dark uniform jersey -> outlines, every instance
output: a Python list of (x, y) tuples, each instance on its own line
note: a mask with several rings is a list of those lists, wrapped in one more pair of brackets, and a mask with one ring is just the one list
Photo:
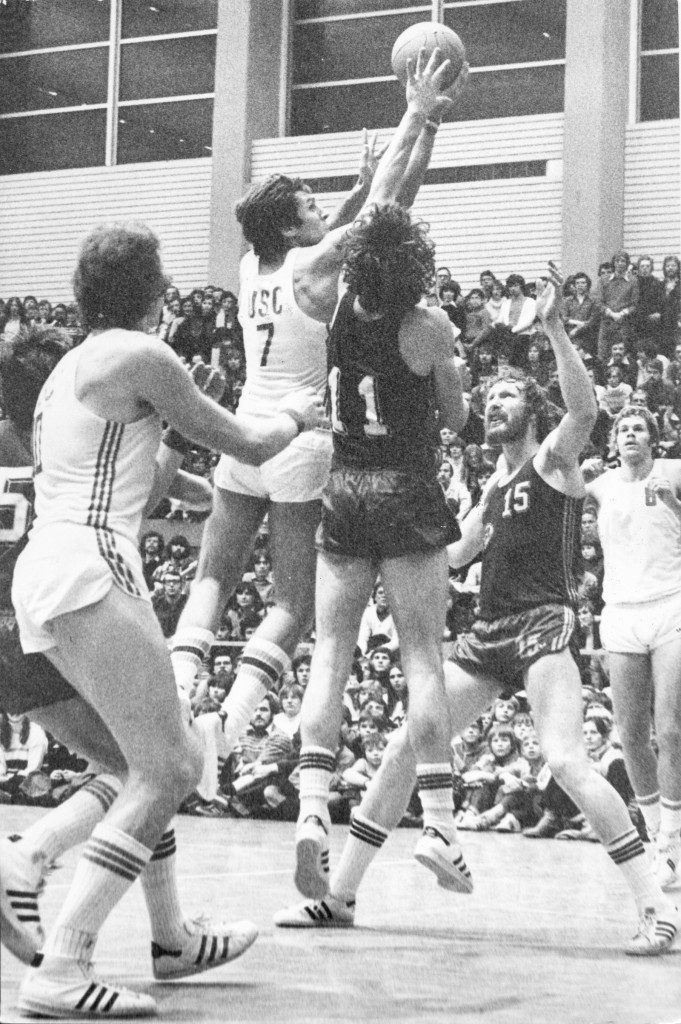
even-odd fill
[(506, 485), (494, 486), (483, 516), (483, 550), (480, 598), (480, 616), (482, 620), (492, 621), (550, 604), (575, 605), (577, 601), (577, 589), (581, 566), (580, 534), (583, 499), (568, 496), (548, 485), (537, 473), (532, 460), (528, 460)]
[(385, 318), (368, 322), (358, 320), (353, 309), (355, 296), (348, 292), (341, 298), (329, 335), (328, 346), (329, 393), (334, 445), (334, 465), (383, 469), (417, 468), (426, 473), (435, 473), (437, 441), (433, 375), (420, 376), (411, 371), (400, 355), (398, 342), (399, 320)]

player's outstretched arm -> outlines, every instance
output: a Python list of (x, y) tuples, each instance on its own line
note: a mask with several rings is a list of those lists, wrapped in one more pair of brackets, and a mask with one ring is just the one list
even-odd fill
[(167, 346), (160, 346), (151, 342), (138, 349), (128, 362), (126, 370), (131, 391), (136, 392), (141, 403), (151, 406), (180, 435), (205, 447), (232, 455), (241, 461), (258, 465), (282, 451), (301, 430), (312, 429), (320, 423), (323, 416), (322, 402), (311, 390), (296, 392), (287, 397), (285, 404), (266, 427), (254, 427), (242, 421), (207, 397), (198, 389), (178, 358)]
[(353, 189), (347, 194), (327, 221), (329, 230), (332, 231), (353, 221), (366, 201), (378, 163), (386, 147), (377, 152), (377, 141), (375, 132), (370, 135), (364, 128), (358, 177)]
[(560, 315), (560, 296), (563, 280), (555, 265), (550, 261), (549, 266), (550, 280), (537, 302), (537, 311), (545, 332), (549, 338), (556, 359), (559, 383), (567, 412), (556, 429), (550, 436), (549, 444), (552, 459), (572, 466), (589, 439), (597, 418), (597, 404), (590, 378), (580, 357), (565, 331)]
[(483, 545), (483, 513), (484, 507), (482, 499), (460, 523), (461, 538), (447, 547), (447, 554), (449, 566), (454, 569), (459, 569), (471, 562), (482, 549)]
[[(425, 124), (411, 153), (408, 164), (396, 201), (406, 209), (410, 209), (423, 182), (430, 162), (441, 118), (445, 112), (443, 108), (431, 114)], [(445, 95), (455, 104), (458, 97), (464, 89), (469, 77), (469, 66), (466, 62), (453, 85), (447, 90)]]
[(433, 372), (440, 428), (446, 427), (458, 434), (468, 419), (469, 407), (464, 397), (461, 376), (455, 361), (456, 349), (455, 338), (452, 326), (446, 313), (439, 309), (432, 307), (424, 311), (429, 318), (433, 340)]

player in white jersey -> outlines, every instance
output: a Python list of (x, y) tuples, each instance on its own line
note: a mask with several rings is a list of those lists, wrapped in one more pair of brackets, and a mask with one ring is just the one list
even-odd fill
[[(586, 488), (598, 505), (598, 532), (604, 555), (604, 608), (601, 621), (601, 639), (607, 651), (614, 708), (628, 772), (651, 839), (655, 842), (658, 879), (663, 888), (669, 889), (679, 880), (681, 809), (681, 460), (654, 459), (654, 453), (659, 437), (656, 419), (647, 409), (629, 406), (620, 412), (613, 425), (613, 437), (621, 462), (620, 467), (602, 474)], [(653, 704), (657, 757), (651, 743), (651, 708)]]
[[(315, 535), (320, 519), (321, 493), (330, 468), (330, 434), (321, 432), (302, 438), (281, 455), (253, 471), (224, 458), (216, 471), (213, 511), (205, 526), (197, 574), (174, 637), (172, 659), (179, 688), (188, 689), (213, 641), (224, 607), (246, 566), (259, 525), (267, 512), (273, 556), (274, 605), (245, 647), (240, 671), (223, 707), (226, 750), (230, 749), (251, 718), (252, 710), (279, 678), (313, 616), (315, 579)], [(331, 226), (304, 181), (275, 175), (250, 189), (235, 209), (245, 237), (254, 249), (242, 260), (239, 317), (244, 333), (248, 375), (236, 417), (245, 421), (266, 422), (277, 396), (295, 380), (324, 390), (326, 377), (326, 327), (336, 306), (345, 228)], [(334, 221), (341, 225), (370, 203), (387, 203), (405, 195), (410, 205), (427, 166), (440, 115), (453, 102), (439, 90), (448, 65), (436, 52), (427, 65), (422, 56), (410, 86), (407, 112), (371, 179), (371, 153), (366, 148), (358, 186)]]
[[(23, 980), (19, 1000), (21, 1012), (56, 1017), (148, 1016), (157, 1012), (153, 998), (96, 981), (90, 959), (102, 923), (133, 881), (156, 857), (162, 860), (175, 844), (163, 831), (182, 800), (192, 791), (201, 772), (202, 754), (181, 710), (166, 645), (145, 586), (136, 537), (144, 510), (177, 472), (175, 457), (159, 460), (162, 421), (198, 443), (259, 463), (277, 454), (302, 430), (317, 426), (321, 404), (310, 391), (285, 398), (277, 414), (260, 427), (241, 422), (200, 393), (176, 355), (150, 331), (157, 325), (166, 280), (160, 260), (158, 239), (142, 224), (96, 228), (84, 242), (74, 277), (74, 290), (91, 333), (83, 344), (61, 360), (41, 391), (33, 424), (36, 521), (15, 569), (12, 594), (24, 652), (43, 652), (74, 690), (76, 696), (39, 709), (39, 718), (66, 744), (105, 764), (124, 779), (122, 790), (86, 844), (71, 889), (42, 950), (42, 958)], [(176, 946), (164, 952), (181, 965), (181, 974), (193, 972), (192, 962), (201, 963), (209, 937), (212, 960), (225, 961), (252, 944), (256, 931), (248, 924), (211, 936), (191, 927), (173, 935)]]

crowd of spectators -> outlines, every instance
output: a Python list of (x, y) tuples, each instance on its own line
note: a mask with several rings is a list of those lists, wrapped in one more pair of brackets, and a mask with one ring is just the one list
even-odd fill
[[(681, 399), (680, 262), (674, 255), (665, 258), (658, 278), (652, 258), (619, 252), (599, 266), (595, 282), (581, 270), (565, 280), (563, 303), (564, 327), (588, 369), (598, 404), (598, 421), (580, 462), (586, 482), (617, 464), (609, 433), (614, 417), (626, 404), (647, 407), (657, 418), (660, 436), (657, 458), (681, 458)], [(486, 269), (466, 296), (447, 268), (440, 266), (429, 302), (443, 307), (457, 331), (457, 358), (470, 405), (470, 417), (460, 436), (441, 431), (439, 481), (449, 504), (461, 520), (478, 501), (499, 453), (485, 445), (483, 419), (487, 390), (497, 371), (510, 364), (522, 367), (546, 389), (557, 422), (564, 408), (552, 351), (536, 317), (536, 300), (547, 283), (544, 277), (528, 282), (515, 273), (503, 277)], [(523, 690), (499, 700), (452, 743), (457, 819), (460, 829), (521, 832), (530, 837), (595, 838), (574, 805), (552, 778), (541, 755)], [(298, 812), (298, 768), (300, 707), (308, 679), (313, 633), (302, 644), (290, 670), (256, 710), (235, 751), (225, 759), (216, 756), (217, 794), (210, 800), (195, 794), (184, 806), (186, 812), (206, 816), (250, 816), (295, 820)], [(403, 723), (408, 706), (408, 683), (401, 670), (399, 640), (380, 579), (361, 622), (353, 668), (347, 683), (332, 794), (332, 820), (345, 821), (379, 767), (390, 732)], [(619, 790), (644, 836), (618, 742), (608, 689), (607, 657), (601, 649), (598, 628), (602, 599), (603, 561), (594, 509), (586, 504), (582, 518), (583, 570), (578, 608), (580, 661), (583, 688), (585, 746), (594, 766)], [(243, 341), (234, 293), (208, 285), (182, 297), (176, 288), (168, 287), (157, 333), (189, 366), (199, 359), (221, 369), (227, 381), (223, 405), (236, 409), (245, 378)], [(235, 680), (242, 646), (271, 607), (273, 590), (266, 520), (258, 534), (250, 567), (229, 602), (204, 671), (199, 676), (192, 702), (195, 719), (217, 712)], [(51, 741), (38, 726), (0, 715), (0, 800), (60, 799), (87, 774), (87, 767), (61, 748), (58, 768), (50, 761)], [(165, 636), (172, 637), (196, 569), (197, 552), (181, 531), (166, 543), (160, 530), (147, 531), (140, 541), (145, 577)], [(77, 306), (28, 297), (0, 300), (0, 345), (10, 345), (34, 324), (65, 330), (69, 347), (83, 341)], [(451, 574), (445, 642), (468, 630), (477, 612), (481, 565), (479, 561)], [(184, 468), (210, 479), (218, 455), (194, 448), (185, 459)], [(154, 516), (188, 522), (197, 515), (165, 501)], [(55, 795), (27, 796), (27, 779), (49, 776)], [(403, 824), (419, 824), (421, 810), (415, 795)], [(0, 395), (6, 426), (12, 411)]]

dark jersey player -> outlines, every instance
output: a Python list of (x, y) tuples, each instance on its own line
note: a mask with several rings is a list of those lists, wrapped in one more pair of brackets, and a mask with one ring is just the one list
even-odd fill
[[(677, 913), (660, 889), (624, 804), (613, 788), (589, 765), (582, 740), (581, 680), (569, 648), (574, 626), (574, 601), (580, 514), (584, 490), (577, 457), (588, 440), (597, 411), (585, 369), (562, 328), (557, 301), (562, 279), (551, 264), (551, 281), (538, 302), (538, 312), (553, 348), (567, 411), (557, 428), (548, 432), (548, 406), (541, 390), (519, 371), (511, 370), (498, 378), (489, 391), (484, 418), (489, 442), (502, 446), (502, 455), (480, 503), (462, 523), (462, 538), (449, 547), (450, 564), (458, 568), (483, 551), (480, 616), (471, 633), (457, 639), (452, 660), (445, 665), (445, 683), (453, 733), (458, 734), (505, 688), (520, 676), (529, 699), (542, 751), (554, 777), (584, 813), (615, 864), (621, 869), (636, 901), (640, 921), (638, 933), (626, 950), (633, 955), (658, 955), (671, 949), (678, 928)], [(310, 927), (353, 924), (355, 892), (373, 856), (402, 817), (412, 789), (415, 758), (403, 729), (392, 737), (381, 766), (355, 814), (346, 846), (325, 898), (283, 911), (275, 919), (280, 926)]]
[(423, 226), (412, 223), (407, 212), (395, 205), (372, 208), (348, 233), (345, 254), (345, 291), (336, 309), (328, 344), (333, 451), (332, 472), (323, 494), (322, 521), (318, 538), (316, 606), (316, 643), (302, 711), (300, 770), (300, 812), (296, 840), (296, 885), (305, 896), (320, 897), (327, 891), (329, 813), (327, 803), (341, 723), (342, 693), (350, 671), (361, 619), (379, 571), (400, 639), (402, 664), (410, 685), (409, 731), (415, 752), (425, 828), (414, 855), (433, 870), (456, 875), (462, 888), (470, 887), (467, 869), (454, 838), (449, 747), (451, 732), (445, 695), (441, 654), (448, 580), (446, 546), (458, 538), (460, 532), (436, 479), (437, 423), (457, 431), (466, 418), (459, 376), (454, 363), (454, 337), (448, 317), (441, 310), (418, 305), (434, 277), (433, 247)]

